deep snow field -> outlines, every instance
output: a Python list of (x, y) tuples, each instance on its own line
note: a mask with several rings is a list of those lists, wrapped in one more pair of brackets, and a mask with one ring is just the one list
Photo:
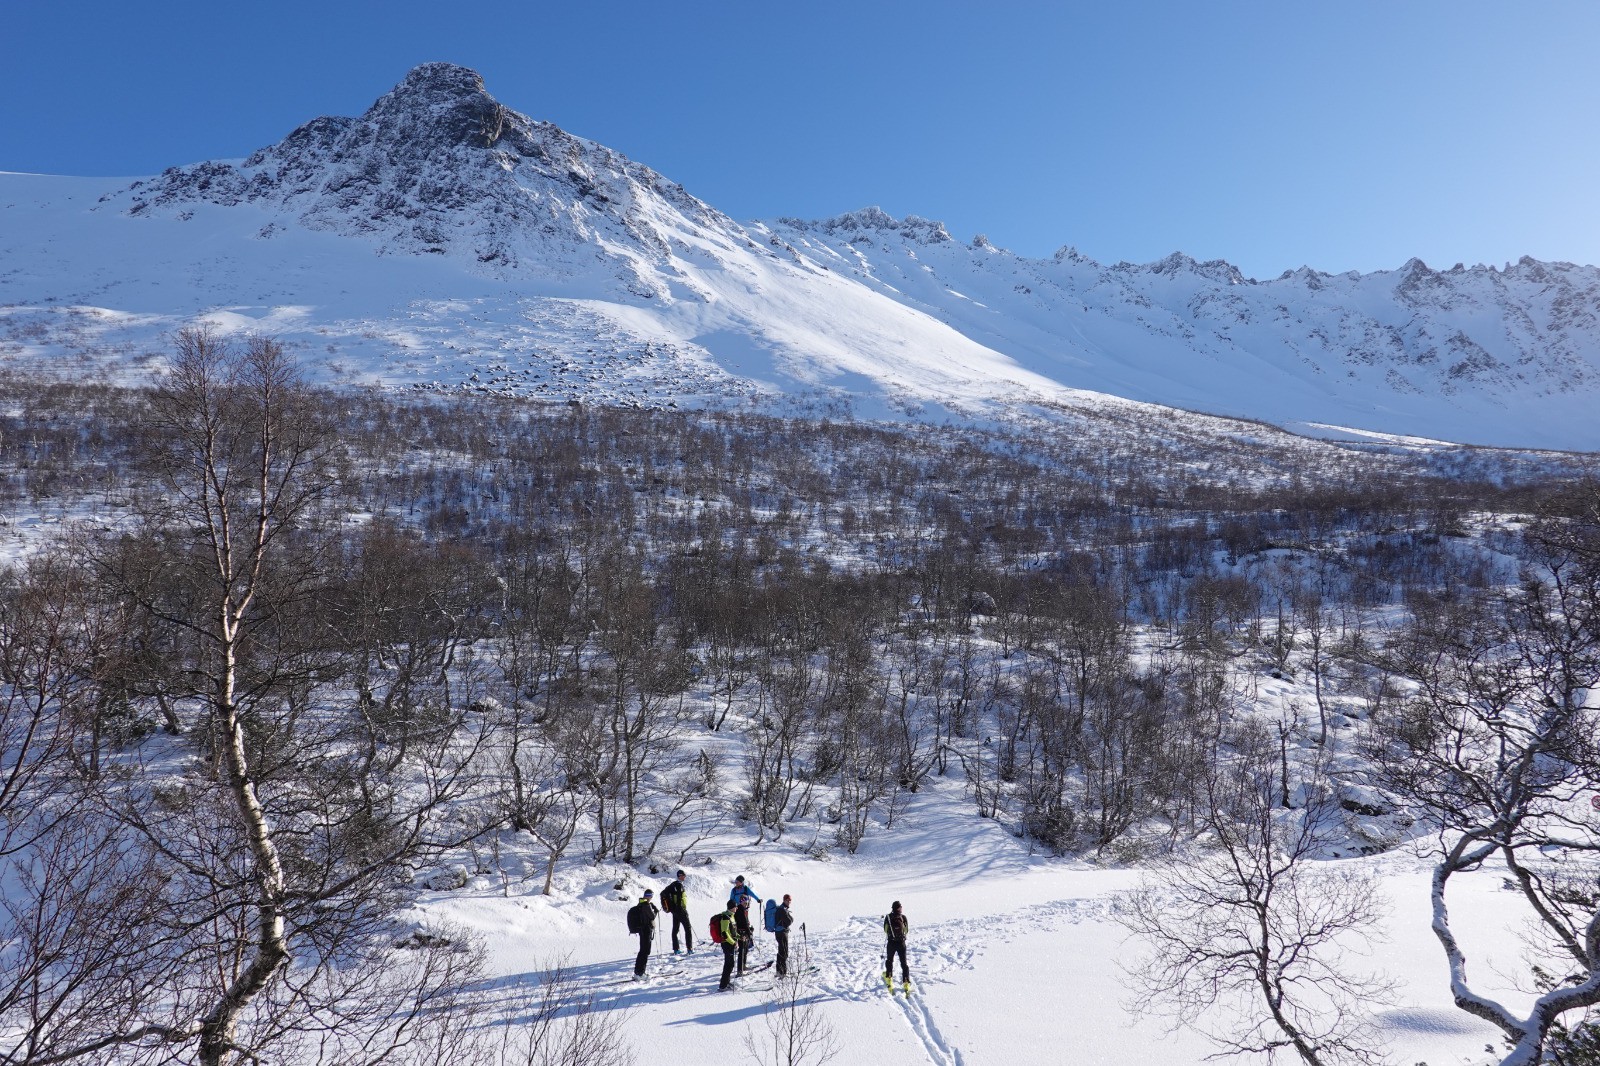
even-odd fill
[[(641, 1062), (746, 1062), (746, 1032), (763, 1033), (772, 970), (749, 976), (740, 991), (717, 992), (722, 952), (704, 941), (704, 928), (741, 872), (761, 896), (793, 895), (792, 954), (808, 955), (818, 971), (803, 977), (801, 1004), (815, 1004), (839, 1040), (838, 1063), (909, 1064), (1199, 1064), (1217, 1049), (1197, 1032), (1170, 1032), (1166, 1021), (1133, 1002), (1119, 981), (1119, 966), (1138, 958), (1138, 947), (1110, 915), (1120, 896), (1146, 875), (1138, 866), (1104, 866), (1035, 854), (994, 820), (978, 818), (959, 781), (946, 777), (916, 795), (889, 831), (877, 826), (856, 855), (812, 860), (790, 839), (756, 846), (733, 831), (696, 847), (685, 864), (698, 950), (678, 960), (671, 957), (666, 915), (658, 925), (651, 972), (682, 971), (635, 984), (630, 980), (636, 939), (626, 933), (625, 911), (647, 886), (659, 892), (675, 873), (577, 865), (564, 867), (551, 897), (540, 896), (542, 867), (502, 853), (503, 874), (486, 861), (464, 890), (426, 893), (415, 910), (424, 924), (445, 922), (476, 931), (485, 941), (494, 978), (483, 992), (484, 1008), (513, 1018), (547, 966), (565, 959), (583, 989), (597, 990), (603, 1009), (628, 1011), (625, 1031)], [(1398, 981), (1394, 1002), (1373, 1008), (1391, 1062), (1437, 1066), (1494, 1061), (1484, 1047), (1499, 1044), (1498, 1031), (1453, 1007), (1442, 954), (1429, 929), (1429, 864), (1404, 846), (1385, 855), (1336, 861), (1366, 864), (1379, 873), (1393, 907), (1370, 965)], [(1503, 894), (1495, 876), (1481, 874), (1452, 883), (1452, 913), (1464, 928), (1495, 929), (1484, 971), (1520, 950), (1503, 923)], [(882, 980), (882, 917), (898, 899), (911, 920), (912, 996), (886, 992)], [(756, 964), (773, 958), (772, 936), (757, 932)]]

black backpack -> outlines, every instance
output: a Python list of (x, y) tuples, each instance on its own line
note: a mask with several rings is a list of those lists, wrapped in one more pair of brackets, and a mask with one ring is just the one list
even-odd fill
[(647, 902), (642, 900), (627, 911), (627, 922), (629, 934), (637, 934), (647, 931), (651, 924), (649, 913), (646, 909), (651, 905)]
[(675, 880), (667, 885), (661, 892), (661, 901), (663, 906), (670, 911), (682, 909), (684, 902), (683, 894), (684, 890), (682, 884)]

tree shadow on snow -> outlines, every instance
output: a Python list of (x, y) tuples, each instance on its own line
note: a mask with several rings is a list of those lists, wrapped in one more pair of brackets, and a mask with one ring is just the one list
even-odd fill
[[(676, 975), (661, 983), (631, 981), (632, 956), (625, 959), (578, 965), (561, 965), (556, 996), (560, 1011), (585, 1010), (604, 1012), (648, 1005), (664, 1005), (702, 996), (727, 997), (718, 1006), (733, 998), (737, 1007), (667, 1024), (694, 1024), (715, 1025), (741, 1021), (761, 1014), (767, 1007), (766, 1000), (742, 1000), (740, 991), (721, 993), (716, 988), (721, 965), (699, 972)], [(530, 1022), (540, 1007), (552, 970), (535, 970), (506, 975), (481, 982), (470, 989), (477, 1010), (487, 1026), (516, 1026)]]

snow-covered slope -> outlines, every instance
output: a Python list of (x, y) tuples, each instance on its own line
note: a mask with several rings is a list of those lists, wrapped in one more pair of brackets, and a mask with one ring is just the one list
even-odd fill
[[(816, 968), (799, 979), (799, 997), (841, 1046), (837, 1066), (1012, 1066), (1053, 1063), (1093, 1066), (1198, 1066), (1215, 1061), (1215, 1048), (1191, 1025), (1165, 1032), (1166, 1017), (1132, 1002), (1118, 967), (1135, 963), (1140, 951), (1113, 918), (1122, 896), (1140, 879), (1135, 869), (1037, 857), (994, 820), (973, 818), (956, 783), (938, 779), (910, 800), (893, 834), (873, 837), (856, 857), (813, 862), (786, 844), (754, 848), (744, 839), (703, 843), (704, 864), (689, 863), (689, 906), (698, 949), (688, 956), (671, 957), (667, 922), (659, 926), (647, 981), (629, 982), (635, 944), (623, 932), (623, 909), (647, 886), (659, 892), (672, 867), (653, 879), (633, 870), (574, 866), (551, 897), (534, 894), (542, 872), (535, 861), (505, 877), (480, 875), (459, 891), (430, 893), (415, 910), (421, 925), (472, 929), (487, 941), (492, 979), (485, 984), (483, 1017), (493, 1025), (495, 1004), (524, 1011), (541, 969), (564, 959), (575, 988), (603, 1012), (629, 1011), (626, 1032), (645, 1062), (753, 1062), (743, 1043), (748, 1032), (765, 1038), (771, 970), (758, 971), (729, 994), (716, 993), (722, 955), (700, 933), (740, 873), (763, 895), (790, 893), (806, 935), (791, 933), (791, 954)], [(1428, 928), (1428, 872), (1416, 858), (1401, 852), (1328, 865), (1374, 872), (1392, 903), (1375, 958), (1349, 957), (1349, 966), (1381, 971), (1397, 982), (1393, 998), (1372, 1005), (1375, 1041), (1398, 1063), (1481, 1063), (1497, 1032), (1453, 1006), (1443, 958)], [(1459, 907), (1474, 918), (1477, 936), (1510, 954), (1518, 950), (1497, 878), (1483, 873), (1466, 880)], [(891, 993), (882, 985), (882, 916), (896, 899), (903, 900), (914, 929), (908, 951), (914, 994)], [(773, 960), (773, 938), (758, 933), (752, 966)], [(1230, 1013), (1217, 1007), (1206, 1021), (1223, 1027)]]
[(1299, 425), (1322, 423), (1489, 443), (1545, 443), (1590, 448), (1600, 441), (1585, 424), (1600, 381), (1600, 269), (1525, 259), (1502, 270), (1483, 266), (1434, 271), (1415, 258), (1396, 271), (1331, 275), (1304, 268), (1264, 282), (1246, 278), (1226, 261), (1198, 262), (1178, 252), (1154, 264), (1103, 266), (1067, 247), (1048, 260), (1022, 258), (979, 239), (958, 243), (938, 224), (870, 209), (823, 222), (776, 222), (770, 231), (811, 257), (943, 322), (1053, 379), (1140, 400)]
[(197, 163), (139, 182), (0, 174), (0, 356), (129, 368), (174, 328), (201, 318), (225, 329), (266, 331), (300, 347), (333, 377), (390, 384), (646, 403), (720, 403), (756, 395), (849, 406), (867, 416), (906, 411), (999, 419), (1025, 410), (1126, 408), (1136, 401), (1277, 421), (1493, 444), (1578, 448), (1600, 447), (1587, 407), (1600, 371), (1600, 272), (1556, 263), (1434, 273), (1415, 261), (1398, 272), (1332, 277), (1305, 270), (1257, 284), (1228, 266), (1175, 256), (1153, 265), (1103, 267), (1067, 251), (1048, 261), (1022, 259), (979, 240), (961, 245), (938, 224), (867, 211), (820, 223), (739, 224), (644, 165), (498, 104), (474, 72), (446, 64), (422, 65), (359, 118), (318, 118), (243, 161)]

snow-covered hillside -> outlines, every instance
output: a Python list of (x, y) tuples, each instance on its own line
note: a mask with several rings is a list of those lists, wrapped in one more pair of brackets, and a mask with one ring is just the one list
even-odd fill
[(331, 377), (406, 387), (470, 387), (511, 394), (652, 404), (725, 402), (755, 395), (848, 406), (859, 413), (1002, 418), (1028, 410), (1126, 408), (1130, 400), (1262, 420), (1339, 437), (1338, 428), (1487, 444), (1584, 449), (1600, 446), (1600, 429), (1586, 416), (1600, 371), (1600, 270), (1540, 262), (1435, 272), (1414, 260), (1398, 271), (1332, 276), (1304, 270), (1256, 283), (1228, 265), (1174, 255), (1156, 264), (1102, 266), (1066, 250), (1051, 260), (1027, 260), (978, 240), (957, 243), (936, 223), (868, 210), (825, 222), (737, 223), (646, 166), (499, 104), (472, 70), (427, 63), (357, 118), (318, 118), (242, 161), (197, 163), (139, 182), (0, 174), (0, 356), (129, 366), (173, 328), (202, 318), (224, 329), (263, 331), (300, 345)]
[(1050, 260), (1024, 259), (976, 237), (969, 245), (954, 241), (940, 224), (867, 210), (820, 222), (782, 221), (771, 231), (807, 254), (1057, 380), (1140, 400), (1268, 420), (1291, 426), (1324, 423), (1491, 443), (1561, 442), (1593, 448), (1595, 438), (1578, 428), (1600, 382), (1600, 269), (1525, 259), (1502, 270), (1484, 266), (1434, 271), (1415, 258), (1396, 271), (1331, 275), (1302, 267), (1269, 281), (1250, 280), (1225, 261), (1198, 262), (1178, 252), (1154, 264), (1104, 266), (1065, 247)]

